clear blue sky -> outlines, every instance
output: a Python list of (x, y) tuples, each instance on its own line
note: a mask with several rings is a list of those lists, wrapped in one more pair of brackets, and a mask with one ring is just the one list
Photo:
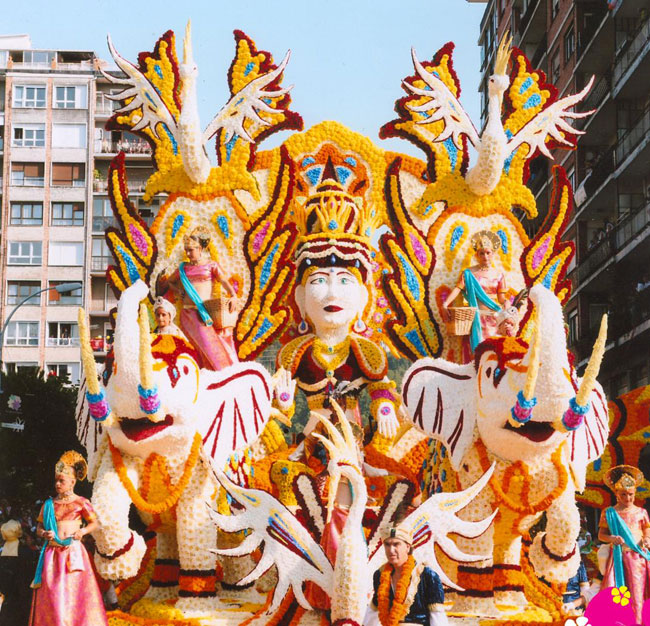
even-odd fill
[[(417, 149), (409, 149), (405, 140), (381, 141), (377, 135), (380, 125), (392, 119), (394, 103), (403, 93), (399, 82), (413, 71), (409, 49), (414, 45), (421, 60), (428, 59), (450, 39), (456, 43), (454, 62), (463, 90), (461, 101), (477, 126), (479, 122), (479, 51), (477, 44), (480, 20), (486, 4), (462, 0), (416, 0), (408, 3), (395, 0), (327, 0), (323, 2), (308, 2), (261, 0), (200, 0), (144, 2), (111, 0), (63, 0), (59, 2), (32, 0), (28, 2), (4, 2), (0, 27), (2, 34), (31, 34), (33, 48), (59, 48), (93, 50), (101, 57), (109, 58), (105, 35), (110, 32), (118, 52), (133, 62), (140, 50), (151, 50), (157, 38), (169, 28), (176, 32), (179, 51), (186, 21), (192, 18), (194, 53), (200, 72), (198, 88), (201, 120), (204, 127), (227, 100), (226, 74), (234, 53), (233, 29), (242, 29), (262, 48), (271, 52), (278, 62), (290, 47), (293, 56), (285, 73), (285, 84), (294, 84), (292, 108), (301, 114), (307, 128), (323, 120), (334, 119), (367, 136), (383, 147), (421, 155)], [(276, 144), (278, 140), (271, 138), (262, 144), (262, 148)]]

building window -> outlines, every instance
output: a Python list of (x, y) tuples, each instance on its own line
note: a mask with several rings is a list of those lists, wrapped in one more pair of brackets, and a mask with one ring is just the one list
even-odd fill
[(52, 241), (49, 246), (49, 251), (48, 264), (51, 266), (83, 266), (83, 242)]
[(552, 16), (551, 14), (552, 19), (555, 19), (559, 11), (560, 0), (552, 0), (552, 12), (551, 10)]
[[(82, 283), (74, 281), (79, 287), (79, 289), (62, 294), (53, 289), (48, 292), (48, 304), (52, 305), (69, 306), (82, 306)], [(49, 281), (48, 287), (52, 288), (65, 283), (67, 284), (71, 281)]]
[(47, 365), (47, 372), (48, 376), (57, 376), (58, 378), (65, 379), (71, 384), (75, 385), (79, 384), (79, 363), (56, 363)]
[(575, 190), (576, 188), (576, 179), (575, 168), (573, 168), (568, 172), (567, 177), (572, 189)]
[[(16, 305), (26, 298), (33, 295), (40, 290), (41, 287), (40, 282), (32, 281), (8, 281), (7, 286), (7, 292), (6, 305)], [(27, 301), (25, 305), (40, 305), (40, 298), (33, 298)]]
[(87, 108), (87, 86), (56, 86), (55, 91), (54, 108), (62, 108), (83, 109)]
[(104, 238), (102, 237), (94, 237), (92, 241), (92, 252), (91, 271), (99, 271), (104, 272), (113, 261), (112, 255)]
[(559, 79), (560, 71), (560, 52), (558, 48), (553, 55), (551, 62), (551, 66), (552, 82), (556, 84)]
[(20, 226), (29, 226), (42, 225), (43, 219), (43, 204), (39, 202), (34, 203), (28, 202), (12, 202), (10, 208), (10, 224)]
[(8, 264), (12, 265), (41, 265), (42, 261), (42, 242), (38, 241), (21, 241), (19, 242), (9, 242)]
[(5, 333), (5, 346), (38, 346), (39, 340), (39, 322), (27, 322), (19, 321), (17, 322), (10, 322), (7, 326)]
[(30, 65), (41, 66), (45, 65), (50, 66), (54, 58), (54, 53), (46, 51), (37, 51), (27, 50), (23, 52), (23, 64)]
[(11, 185), (18, 186), (27, 186), (44, 187), (44, 163), (39, 163), (12, 162), (11, 167)]
[(52, 129), (52, 148), (86, 148), (86, 124), (53, 124)]
[(578, 311), (579, 310), (575, 309), (569, 313), (568, 318), (568, 330), (569, 328), (568, 344), (571, 345), (575, 344), (579, 340), (578, 329)]
[(564, 64), (568, 63), (573, 54), (575, 50), (575, 35), (573, 26), (571, 26), (564, 36)]
[(5, 363), (6, 372), (9, 374), (14, 374), (22, 372), (24, 373), (27, 372), (38, 373), (39, 369), (38, 363), (34, 362), (12, 362), (8, 363)]
[(48, 331), (47, 346), (79, 346), (79, 336), (77, 323), (69, 322), (48, 322)]
[(46, 87), (36, 85), (32, 86), (24, 85), (15, 85), (13, 93), (13, 107), (18, 108), (45, 108), (46, 102)]
[(52, 213), (51, 222), (52, 226), (84, 226), (84, 207), (83, 203), (62, 202), (52, 203)]
[(45, 128), (44, 124), (22, 124), (13, 126), (12, 145), (16, 147), (45, 147)]
[(79, 187), (85, 187), (85, 164), (81, 163), (76, 164), (58, 163), (53, 163), (52, 168), (52, 186)]
[(117, 225), (112, 209), (109, 198), (103, 197), (96, 197), (93, 201), (93, 211), (92, 228), (93, 232), (105, 232), (106, 228)]

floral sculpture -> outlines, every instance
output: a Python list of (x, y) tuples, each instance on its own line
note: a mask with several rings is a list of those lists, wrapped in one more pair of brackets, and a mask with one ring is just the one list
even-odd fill
[[(98, 380), (83, 313), (80, 317), (86, 378), (78, 407), (78, 435), (87, 448), (101, 530), (97, 534), (97, 570), (108, 579), (150, 579), (144, 599), (111, 623), (169, 624), (195, 617), (207, 623), (223, 610), (216, 582), (243, 584), (266, 581), (270, 598), (231, 620), (297, 624), (312, 605), (314, 585), (327, 596), (333, 622), (361, 624), (371, 573), (379, 564), (382, 529), (405, 513), (419, 561), (430, 565), (458, 595), (460, 609), (493, 612), (495, 601), (543, 604), (537, 575), (554, 582), (568, 579), (577, 565), (575, 493), (584, 489), (586, 465), (600, 456), (608, 436), (606, 401), (596, 379), (605, 339), (605, 323), (584, 377), (579, 379), (567, 354), (561, 312), (572, 286), (564, 274), (575, 250), (561, 238), (572, 209), (572, 192), (563, 168), (554, 168), (552, 201), (545, 221), (531, 240), (522, 221), (538, 215), (534, 197), (526, 186), (529, 159), (558, 147), (574, 147), (579, 133), (568, 122), (587, 113), (570, 111), (588, 91), (562, 98), (523, 54), (502, 41), (490, 83), (488, 121), (480, 136), (463, 110), (449, 43), (429, 61), (420, 62), (413, 51), (414, 74), (403, 81), (407, 95), (396, 103), (397, 118), (381, 128), (380, 136), (402, 136), (424, 149), (427, 161), (387, 151), (335, 122), (324, 122), (304, 132), (282, 80), (289, 54), (278, 64), (240, 31), (235, 32), (236, 53), (228, 74), (229, 101), (203, 130), (198, 115), (195, 66), (188, 23), (180, 61), (171, 30), (133, 65), (108, 44), (121, 73), (106, 76), (122, 88), (109, 127), (139, 134), (152, 146), (154, 170), (146, 185), (144, 200), (164, 198), (152, 226), (147, 226), (129, 199), (124, 155), (114, 158), (107, 177), (116, 224), (105, 235), (115, 261), (106, 274), (119, 300), (115, 323), (115, 345)], [(202, 251), (220, 269), (210, 300), (222, 302), (221, 284), (237, 304), (227, 333), (237, 358), (221, 371), (203, 369), (197, 339), (149, 332), (156, 297), (178, 311), (189, 304), (163, 290), (186, 257), (186, 236), (201, 231)], [(485, 231), (494, 245), (494, 272), (503, 273), (507, 315), (517, 320), (514, 337), (494, 336), (476, 346), (473, 354), (442, 325), (442, 305), (472, 258), (471, 235)], [(144, 539), (128, 527), (128, 510), (132, 503), (157, 537), (146, 558)], [(387, 353), (416, 362), (403, 380), (401, 397), (389, 374)], [(303, 433), (293, 417), (295, 388), (306, 393), (311, 414)], [(282, 344), (274, 377), (254, 362), (277, 338)], [(259, 150), (261, 140), (280, 129), (297, 131), (275, 149)], [(292, 426), (307, 439), (297, 449), (286, 444), (281, 425)], [(549, 514), (547, 528), (529, 543), (528, 530), (544, 511)], [(368, 416), (357, 398), (363, 389), (371, 396)], [(475, 166), (469, 167), (468, 142), (479, 151)], [(433, 552), (436, 543), (457, 565)], [(327, 537), (336, 521), (335, 550)], [(216, 151), (217, 165), (209, 159), (211, 141)], [(209, 326), (211, 313), (196, 307)], [(516, 309), (528, 289), (528, 305)]]

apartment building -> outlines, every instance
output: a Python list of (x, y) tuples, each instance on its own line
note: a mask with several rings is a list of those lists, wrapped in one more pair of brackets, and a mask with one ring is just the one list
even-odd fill
[[(609, 313), (608, 343), (600, 379), (611, 398), (650, 382), (650, 80), (650, 1), (642, 0), (585, 1), (581, 0), (488, 0), (478, 40), (482, 50), (482, 93), (486, 94), (486, 81), (493, 67), (496, 44), (507, 29), (514, 35), (514, 45), (523, 50), (536, 68), (543, 69), (562, 96), (581, 90), (593, 74), (595, 78), (593, 89), (578, 110), (595, 110), (593, 115), (575, 124), (583, 132), (576, 151), (554, 151), (555, 162), (564, 166), (575, 190), (575, 209), (565, 236), (576, 244), (576, 256), (569, 273), (574, 292), (566, 307), (570, 346), (580, 366), (585, 365), (603, 313)], [(529, 226), (532, 233), (546, 213), (550, 195), (550, 163), (541, 157), (532, 161), (529, 185), (536, 196), (541, 217)], [(484, 95), (483, 122), (487, 113)]]
[[(121, 150), (125, 151), (132, 199), (137, 204), (141, 199), (146, 179), (152, 171), (149, 145), (128, 133), (105, 131), (104, 126), (116, 106), (108, 97), (113, 86), (97, 71), (103, 62), (91, 51), (33, 49), (28, 35), (0, 37), (0, 283), (1, 287), (0, 318), (4, 324), (24, 298), (42, 289), (49, 289), (19, 308), (8, 323), (3, 337), (2, 362), (5, 372), (34, 366), (59, 375), (68, 375), (74, 384), (80, 377), (80, 356), (77, 308), (82, 305), (89, 312), (93, 350), (99, 362), (105, 356), (110, 338), (109, 312), (117, 303), (106, 282), (105, 272), (112, 259), (103, 237), (104, 229), (113, 223), (106, 181), (110, 160)], [(62, 294), (51, 288), (63, 283), (78, 283), (80, 289)], [(156, 206), (143, 207), (142, 214), (149, 220), (155, 215)]]

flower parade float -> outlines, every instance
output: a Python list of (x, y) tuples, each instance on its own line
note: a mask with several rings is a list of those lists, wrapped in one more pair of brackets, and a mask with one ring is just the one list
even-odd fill
[[(545, 221), (531, 240), (520, 221), (537, 216), (534, 198), (525, 185), (529, 159), (554, 147), (574, 147), (578, 132), (567, 121), (587, 114), (570, 111), (588, 91), (562, 99), (520, 52), (502, 41), (490, 87), (489, 121), (480, 137), (461, 108), (450, 43), (424, 63), (412, 52), (415, 73), (404, 80), (407, 95), (396, 103), (398, 118), (381, 128), (380, 136), (406, 137), (425, 151), (425, 160), (383, 150), (368, 139), (331, 120), (304, 131), (282, 80), (289, 54), (278, 64), (241, 31), (235, 31), (235, 56), (228, 73), (230, 99), (203, 131), (199, 119), (189, 23), (180, 61), (173, 32), (167, 32), (133, 64), (120, 56), (109, 37), (109, 49), (122, 74), (105, 74), (122, 89), (109, 127), (139, 134), (152, 146), (154, 172), (146, 183), (145, 201), (161, 196), (161, 208), (149, 228), (129, 199), (124, 154), (112, 161), (107, 183), (117, 225), (105, 231), (115, 261), (106, 274), (118, 298), (114, 346), (98, 376), (83, 310), (79, 320), (85, 378), (78, 401), (78, 437), (87, 449), (97, 519), (95, 564), (100, 575), (118, 583), (120, 610), (108, 614), (111, 626), (127, 624), (362, 624), (372, 589), (372, 574), (386, 561), (381, 546), (385, 530), (399, 522), (412, 536), (415, 561), (432, 569), (455, 595), (454, 612), (525, 622), (559, 620), (561, 604), (549, 584), (565, 582), (577, 567), (575, 495), (584, 488), (586, 466), (602, 454), (608, 435), (607, 403), (596, 379), (606, 334), (605, 320), (584, 378), (578, 378), (566, 348), (561, 309), (572, 288), (565, 275), (574, 247), (560, 238), (572, 208), (572, 191), (562, 168), (553, 169), (554, 197)], [(443, 305), (480, 245), (490, 241), (490, 275), (503, 275), (498, 305), (490, 306), (478, 280), (464, 273), (463, 295), (494, 313), (496, 333), (472, 342), (444, 322)], [(182, 332), (153, 332), (154, 306), (161, 298), (178, 312)], [(414, 361), (403, 381), (391, 379), (389, 355)], [(260, 142), (278, 130), (294, 131), (278, 148), (261, 151)], [(254, 360), (265, 352), (278, 355), (274, 374)], [(128, 522), (132, 507), (148, 530), (142, 536)], [(546, 512), (546, 529), (531, 539), (527, 531)], [(468, 142), (478, 150), (477, 164), (469, 168)], [(298, 415), (298, 396), (305, 396), (309, 415)], [(289, 446), (288, 427), (299, 435)], [(508, 337), (498, 329), (508, 319)], [(216, 148), (216, 166), (207, 156)]]

